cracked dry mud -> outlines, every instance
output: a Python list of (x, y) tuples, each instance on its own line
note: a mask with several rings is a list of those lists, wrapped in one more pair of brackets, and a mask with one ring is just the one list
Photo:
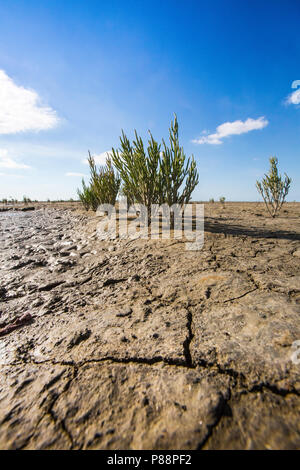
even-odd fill
[[(104, 242), (95, 239), (96, 217), (67, 207), (52, 209), (46, 206), (31, 212), (0, 215), (1, 232), (0, 327), (0, 449), (300, 449), (300, 366), (291, 361), (292, 343), (300, 338), (300, 204), (287, 204), (281, 217), (275, 220), (265, 218), (262, 204), (232, 204), (223, 208), (218, 204), (206, 204), (205, 243), (201, 252), (186, 251), (184, 243), (175, 240), (125, 241)], [(16, 323), (24, 315), (32, 321)], [(12, 323), (18, 327), (7, 331)]]

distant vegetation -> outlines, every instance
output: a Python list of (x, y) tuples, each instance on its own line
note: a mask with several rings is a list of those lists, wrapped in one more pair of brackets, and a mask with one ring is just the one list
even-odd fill
[(16, 199), (11, 198), (7, 199), (8, 198), (4, 198), (1, 200), (2, 204), (14, 204), (18, 203), (18, 200)]
[(23, 198), (23, 202), (26, 206), (27, 204), (32, 202), (30, 198), (24, 195)]
[[(4, 198), (0, 199), (0, 203), (7, 205), (21, 204), (25, 204), (26, 205), (30, 203), (36, 203), (40, 202), (41, 203), (45, 201), (39, 200), (41, 201), (35, 200), (37, 199), (33, 200), (32, 199), (26, 196), (23, 196), (23, 199), (20, 201), (17, 200), (19, 199), (9, 198)], [(78, 202), (72, 198), (64, 200), (65, 199), (62, 199), (50, 201), (49, 197), (46, 202), (49, 203), (59, 203), (74, 202)]]
[[(224, 196), (220, 196), (222, 197), (219, 197), (219, 201), (222, 205), (223, 207), (225, 206), (225, 202), (226, 198)], [(212, 204), (215, 203), (215, 199), (214, 198), (210, 198), (208, 202)]]
[(285, 174), (284, 180), (278, 172), (278, 159), (275, 157), (271, 157), (269, 161), (270, 161), (270, 168), (268, 174), (265, 174), (265, 178), (263, 178), (261, 182), (257, 181), (256, 186), (264, 201), (267, 209), (270, 215), (274, 218), (279, 213), (289, 191), (291, 182), (292, 180)]

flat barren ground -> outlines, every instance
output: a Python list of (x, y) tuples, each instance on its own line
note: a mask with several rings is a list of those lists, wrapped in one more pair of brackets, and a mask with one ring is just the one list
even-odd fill
[(95, 228), (99, 219), (93, 214), (81, 212), (76, 204), (36, 205), (36, 211), (1, 213), (0, 277), (0, 449), (300, 449), (300, 372), (295, 341), (300, 340), (300, 203), (287, 203), (276, 220), (267, 217), (263, 204), (252, 203), (205, 204), (205, 242), (202, 251), (187, 251), (181, 240), (129, 240), (106, 242), (97, 240)]

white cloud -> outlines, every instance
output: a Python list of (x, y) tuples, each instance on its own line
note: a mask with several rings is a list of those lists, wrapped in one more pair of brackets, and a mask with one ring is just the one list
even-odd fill
[[(107, 151), (99, 154), (93, 155), (92, 155), (94, 158), (96, 164), (99, 165), (105, 165), (107, 157), (111, 155), (111, 151)], [(85, 159), (81, 161), (83, 162), (81, 163), (88, 164), (88, 160), (86, 159)]]
[(300, 89), (291, 93), (286, 99), (286, 103), (289, 104), (297, 105), (300, 104)]
[(67, 172), (65, 175), (69, 177), (87, 177), (88, 175), (81, 173), (71, 172)]
[(49, 107), (40, 105), (40, 99), (37, 93), (33, 90), (25, 89), (24, 87), (16, 85), (12, 79), (2, 70), (0, 70), (0, 134), (14, 134), (19, 132), (32, 131), (37, 131), (50, 129), (56, 126), (59, 120), (55, 111)]
[(223, 143), (223, 139), (232, 135), (238, 135), (250, 132), (250, 131), (255, 130), (262, 129), (268, 125), (268, 120), (263, 117), (259, 117), (261, 118), (255, 119), (249, 118), (245, 121), (238, 120), (233, 122), (227, 122), (222, 124), (218, 126), (215, 133), (203, 136), (198, 139), (193, 140), (192, 142), (198, 144), (208, 144), (219, 145)]
[(30, 166), (16, 161), (12, 158), (10, 157), (8, 152), (7, 149), (0, 149), (0, 168), (13, 169), (27, 169), (31, 168)]

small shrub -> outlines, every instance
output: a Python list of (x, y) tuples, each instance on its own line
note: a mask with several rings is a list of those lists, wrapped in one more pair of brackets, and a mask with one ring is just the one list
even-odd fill
[(209, 201), (209, 203), (214, 203), (214, 201), (215, 203), (214, 198), (210, 198)]
[(257, 181), (256, 186), (258, 191), (261, 195), (265, 203), (267, 209), (270, 215), (274, 218), (279, 213), (289, 191), (291, 182), (292, 180), (285, 174), (284, 180), (278, 172), (278, 159), (275, 157), (271, 157), (269, 161), (270, 161), (270, 168), (268, 174), (265, 174), (265, 178), (263, 178), (261, 182)]
[(82, 179), (82, 190), (78, 189), (77, 190), (78, 195), (81, 202), (86, 210), (93, 209), (95, 208), (96, 211), (97, 206), (90, 186), (87, 186), (83, 178)]
[(106, 160), (106, 165), (101, 167), (97, 170), (94, 159), (89, 152), (88, 164), (89, 162), (91, 177), (91, 189), (97, 202), (97, 206), (100, 204), (106, 203), (114, 205), (120, 188), (120, 177), (113, 167), (111, 159), (108, 157)]
[(187, 159), (183, 149), (179, 143), (178, 123), (176, 115), (173, 123), (172, 121), (169, 131), (169, 137), (170, 147), (167, 146), (163, 139), (163, 148), (160, 163), (160, 176), (159, 180), (160, 184), (160, 203), (167, 203), (170, 207), (174, 204), (178, 204), (182, 206), (190, 201), (191, 195), (199, 181), (199, 177), (194, 156)]
[(147, 208), (148, 217), (150, 217), (151, 211), (151, 204), (159, 203), (160, 198), (159, 187), (159, 171), (160, 145), (154, 139), (150, 133), (147, 150), (145, 150), (144, 143), (135, 130), (135, 139), (132, 145), (123, 131), (120, 140), (121, 148), (118, 150), (112, 149), (112, 159), (115, 166), (119, 172), (122, 180), (122, 187), (121, 194), (127, 197), (128, 204), (133, 204), (134, 202), (145, 205)]
[(77, 190), (78, 195), (86, 210), (91, 209), (95, 211), (100, 204), (108, 203), (114, 205), (120, 188), (120, 178), (118, 174), (114, 169), (110, 158), (107, 158), (106, 165), (97, 169), (94, 159), (89, 152), (88, 160), (90, 171), (90, 182), (89, 186), (86, 185), (84, 179), (82, 179), (82, 190)]
[(198, 183), (198, 174), (195, 161), (193, 156), (187, 159), (183, 149), (179, 144), (178, 124), (176, 115), (173, 123), (172, 121), (169, 131), (169, 138), (170, 144), (169, 148), (163, 140), (161, 152), (161, 146), (153, 137), (150, 131), (147, 149), (135, 130), (135, 140), (131, 143), (123, 131), (120, 140), (121, 146), (120, 150), (112, 149), (112, 159), (115, 166), (119, 172), (123, 183), (122, 188), (122, 195), (126, 196), (129, 204), (136, 202), (142, 204), (147, 207), (148, 221), (149, 225), (151, 221), (151, 208), (152, 204), (162, 204), (167, 203), (170, 207), (174, 204), (178, 204), (182, 206), (190, 201), (192, 192)]

